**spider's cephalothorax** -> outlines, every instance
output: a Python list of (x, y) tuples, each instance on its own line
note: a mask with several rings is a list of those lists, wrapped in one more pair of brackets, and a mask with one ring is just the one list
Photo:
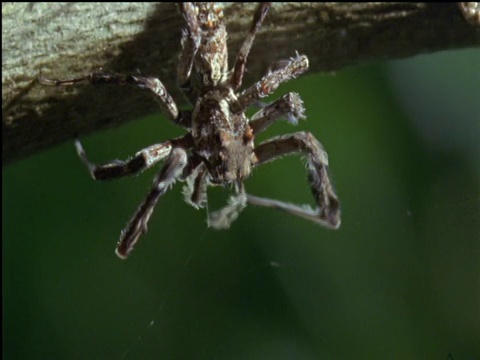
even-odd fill
[[(165, 163), (154, 181), (153, 187), (122, 233), (116, 251), (119, 257), (126, 258), (141, 235), (147, 231), (147, 223), (158, 200), (176, 180), (186, 181), (184, 192), (186, 202), (197, 208), (205, 206), (207, 185), (233, 185), (234, 193), (226, 207), (208, 215), (208, 225), (217, 228), (228, 228), (247, 203), (280, 209), (333, 229), (340, 227), (340, 211), (338, 199), (328, 176), (328, 157), (320, 142), (309, 132), (299, 132), (274, 138), (255, 146), (255, 137), (278, 119), (285, 118), (294, 125), (304, 117), (303, 103), (298, 94), (290, 93), (265, 106), (249, 119), (245, 114), (246, 109), (277, 89), (281, 83), (296, 77), (308, 69), (308, 58), (304, 55), (299, 55), (279, 63), (260, 80), (242, 91), (237, 91), (241, 86), (247, 58), (254, 39), (272, 3), (261, 3), (257, 6), (251, 26), (236, 58), (232, 70), (228, 69), (227, 46), (227, 35), (221, 7), (216, 3), (178, 3), (187, 26), (182, 32), (182, 49), (177, 70), (179, 83), (193, 107), (193, 111), (180, 111), (160, 80), (156, 78), (133, 75), (124, 75), (101, 72), (93, 73), (85, 77), (68, 80), (39, 79), (45, 85), (64, 86), (86, 81), (94, 85), (103, 84), (131, 85), (150, 91), (171, 120), (189, 131), (184, 136), (147, 147), (127, 161), (116, 160), (105, 165), (97, 166), (89, 161), (79, 141), (75, 143), (78, 154), (89, 170), (93, 179), (104, 180), (137, 173), (163, 160)], [(316, 205), (315, 209), (246, 194), (243, 183), (253, 168), (286, 155), (297, 153), (305, 155), (307, 159), (308, 179)]]

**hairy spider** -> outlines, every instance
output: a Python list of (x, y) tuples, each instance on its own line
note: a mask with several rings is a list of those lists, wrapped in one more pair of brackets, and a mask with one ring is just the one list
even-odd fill
[[(138, 173), (165, 159), (164, 164), (154, 181), (152, 188), (121, 234), (116, 253), (122, 260), (127, 257), (142, 234), (147, 231), (147, 223), (160, 197), (178, 180), (185, 181), (184, 194), (186, 202), (197, 208), (205, 206), (207, 185), (233, 185), (234, 193), (226, 206), (208, 216), (208, 225), (218, 229), (228, 228), (248, 203), (279, 209), (336, 230), (340, 224), (340, 213), (339, 202), (328, 176), (328, 156), (320, 143), (310, 132), (299, 132), (274, 138), (254, 146), (255, 137), (278, 119), (286, 117), (290, 123), (295, 124), (304, 117), (303, 103), (298, 94), (289, 93), (261, 109), (249, 120), (245, 114), (245, 110), (277, 89), (280, 84), (298, 76), (308, 69), (308, 58), (304, 55), (299, 55), (279, 63), (258, 82), (240, 92), (246, 61), (256, 34), (272, 3), (261, 3), (257, 6), (251, 26), (236, 58), (232, 70), (228, 70), (227, 51), (227, 37), (222, 8), (216, 3), (179, 3), (179, 8), (187, 26), (182, 32), (182, 47), (177, 72), (179, 82), (193, 107), (192, 111), (180, 111), (160, 80), (154, 77), (95, 72), (84, 77), (67, 80), (39, 79), (44, 84), (54, 86), (67, 86), (82, 82), (98, 85), (102, 84), (129, 85), (150, 91), (171, 120), (189, 131), (186, 135), (145, 148), (126, 161), (117, 160), (103, 165), (95, 165), (88, 160), (81, 143), (77, 140), (75, 144), (79, 156), (95, 180), (105, 180)], [(299, 206), (284, 202), (253, 196), (246, 193), (243, 184), (253, 168), (286, 155), (300, 153), (307, 157), (308, 179), (317, 207)]]

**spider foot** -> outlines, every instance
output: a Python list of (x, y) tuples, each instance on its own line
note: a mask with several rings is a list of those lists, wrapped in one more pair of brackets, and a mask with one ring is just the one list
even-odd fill
[(77, 153), (81, 160), (87, 168), (91, 177), (95, 180), (96, 179), (95, 175), (95, 171), (96, 167), (93, 163), (88, 160), (86, 153), (81, 143), (77, 138), (74, 143)]
[(246, 207), (247, 201), (247, 197), (245, 193), (240, 193), (239, 195), (233, 196), (229, 199), (228, 205), (221, 209), (217, 211), (210, 214), (207, 220), (208, 226), (217, 229), (228, 229), (233, 221), (237, 218), (240, 212)]

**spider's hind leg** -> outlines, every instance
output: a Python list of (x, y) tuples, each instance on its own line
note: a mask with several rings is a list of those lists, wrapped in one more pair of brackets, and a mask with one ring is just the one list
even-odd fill
[(181, 41), (182, 51), (180, 54), (177, 70), (178, 83), (183, 87), (190, 77), (192, 70), (194, 58), (200, 46), (201, 40), (202, 39), (200, 25), (197, 18), (197, 9), (194, 3), (181, 2), (178, 7), (186, 22), (187, 28), (182, 31), (182, 36)]
[(238, 54), (233, 68), (233, 72), (230, 79), (230, 82), (233, 89), (237, 89), (241, 86), (242, 82), (248, 55), (252, 46), (257, 32), (260, 28), (263, 21), (271, 5), (268, 1), (263, 3), (259, 3), (255, 12), (253, 21), (250, 29)]

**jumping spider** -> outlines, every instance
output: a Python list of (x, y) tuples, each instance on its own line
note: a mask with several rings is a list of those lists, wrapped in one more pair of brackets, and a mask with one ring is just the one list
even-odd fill
[[(80, 142), (76, 140), (75, 145), (79, 156), (95, 180), (105, 180), (139, 173), (165, 159), (165, 163), (156, 177), (149, 193), (121, 234), (116, 253), (122, 260), (127, 257), (142, 234), (147, 231), (147, 223), (159, 199), (177, 180), (186, 181), (184, 192), (186, 202), (197, 208), (205, 206), (207, 185), (234, 185), (234, 194), (225, 207), (209, 215), (208, 225), (218, 229), (228, 228), (248, 203), (280, 209), (336, 230), (340, 224), (339, 202), (327, 173), (328, 157), (320, 142), (309, 132), (299, 132), (274, 138), (254, 146), (255, 136), (279, 119), (286, 117), (290, 123), (295, 124), (304, 117), (303, 103), (298, 94), (288, 93), (272, 103), (265, 106), (248, 120), (245, 110), (277, 89), (280, 84), (298, 76), (308, 69), (308, 58), (303, 54), (279, 63), (258, 82), (240, 92), (246, 61), (256, 34), (272, 3), (261, 3), (257, 6), (251, 26), (237, 56), (232, 70), (228, 70), (227, 51), (227, 35), (222, 8), (216, 3), (179, 3), (179, 8), (187, 26), (182, 32), (182, 49), (177, 70), (178, 80), (194, 110), (180, 111), (160, 80), (154, 77), (95, 72), (84, 77), (67, 80), (39, 79), (43, 84), (53, 86), (67, 86), (85, 82), (95, 85), (106, 84), (129, 85), (150, 91), (172, 122), (185, 128), (189, 132), (184, 136), (153, 145), (140, 151), (132, 158), (125, 161), (116, 160), (101, 166), (90, 163)], [(317, 207), (316, 209), (249, 195), (245, 191), (243, 183), (253, 168), (286, 155), (302, 152), (307, 158), (308, 178)]]

